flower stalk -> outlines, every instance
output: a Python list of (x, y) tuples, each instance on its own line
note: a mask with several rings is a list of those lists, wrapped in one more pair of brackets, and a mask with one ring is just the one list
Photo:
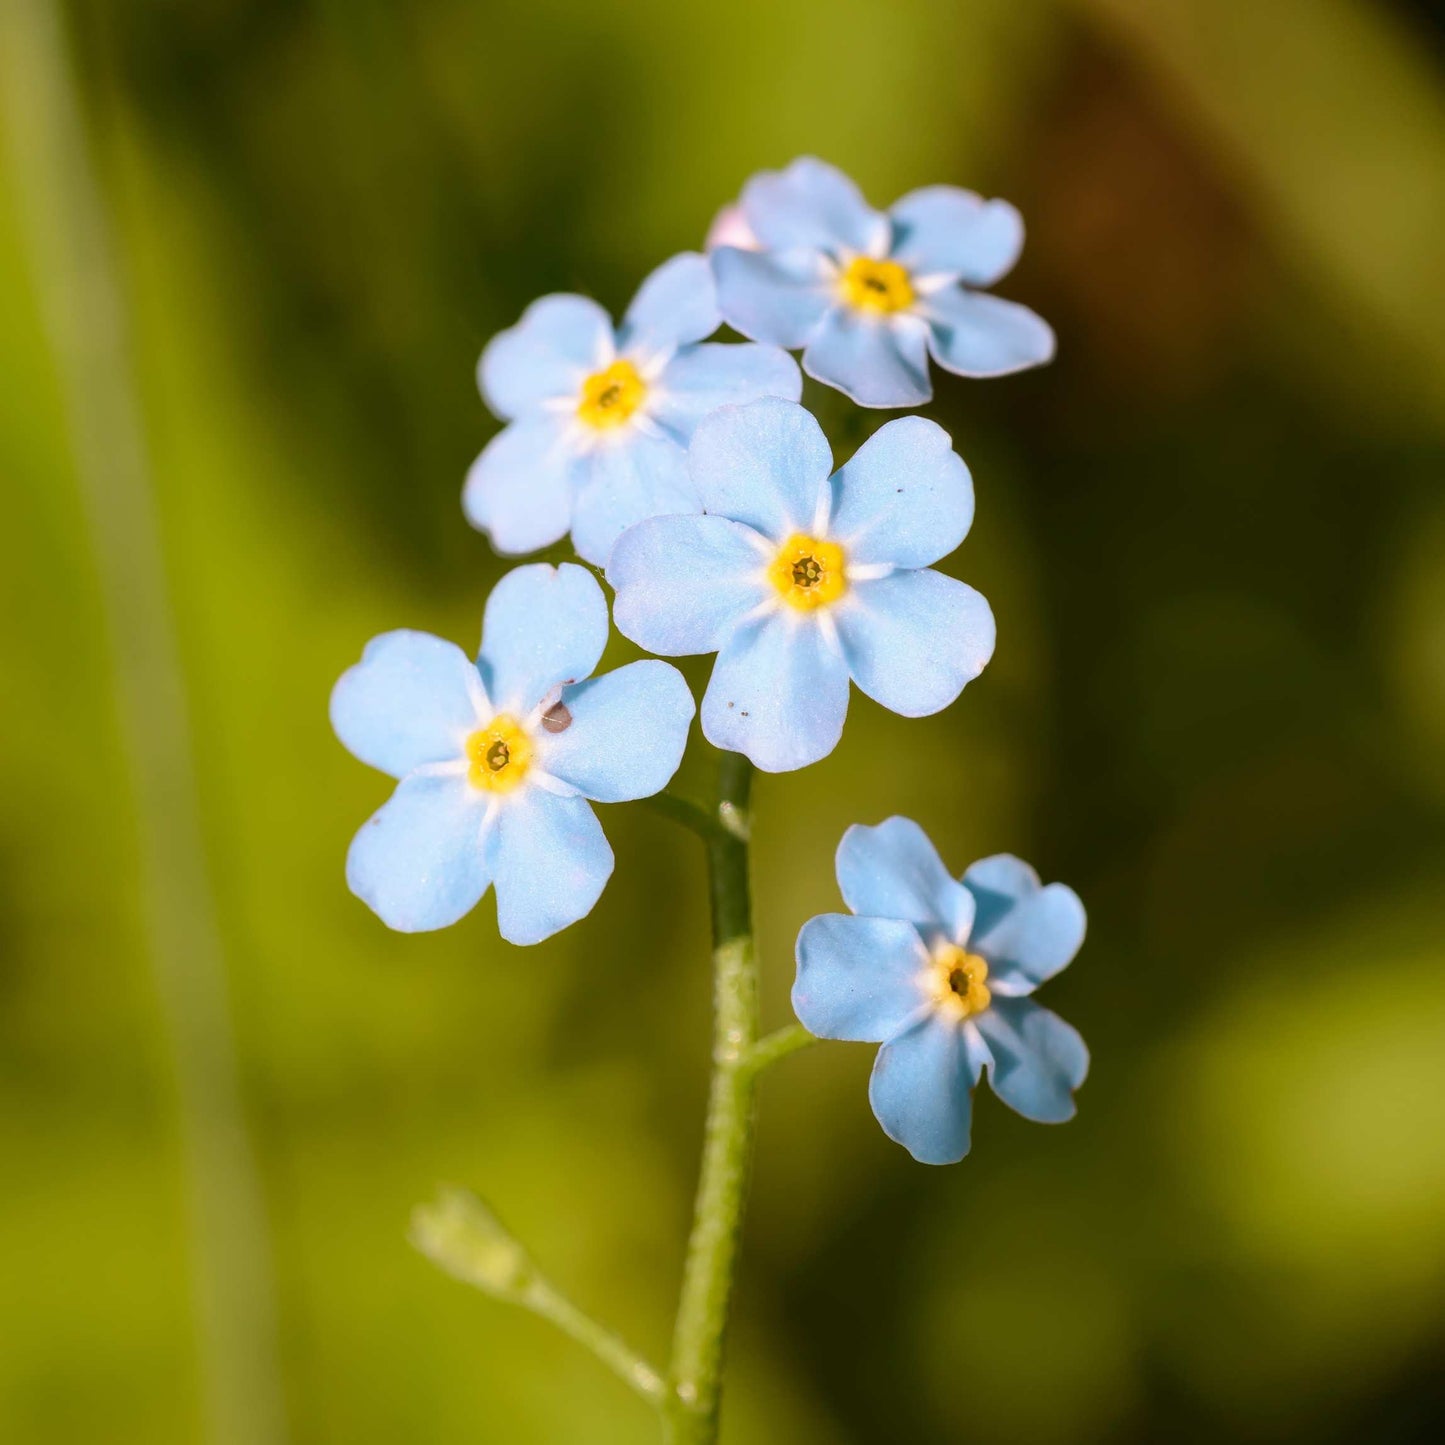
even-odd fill
[(444, 1189), (435, 1203), (419, 1206), (413, 1214), (410, 1238), (415, 1248), (448, 1274), (505, 1303), (514, 1304), (548, 1321), (589, 1351), (641, 1397), (659, 1406), (665, 1389), (661, 1374), (610, 1330), (584, 1312), (539, 1270), (525, 1249), (484, 1202), (466, 1190)]
[(752, 766), (742, 755), (728, 753), (721, 759), (719, 813), (735, 826), (708, 831), (706, 835), (711, 889), (714, 978), (713, 1066), (705, 1128), (702, 1165), (673, 1340), (668, 1395), (664, 1405), (665, 1437), (670, 1445), (709, 1445), (717, 1439), (722, 1360), (752, 1158), (756, 1069), (751, 1061), (758, 1034), (758, 974), (752, 928), (747, 827)]
[(817, 1042), (817, 1037), (799, 1024), (789, 1024), (781, 1027), (757, 1040), (747, 1055), (746, 1066), (754, 1075), (761, 1073), (773, 1064), (790, 1055)]

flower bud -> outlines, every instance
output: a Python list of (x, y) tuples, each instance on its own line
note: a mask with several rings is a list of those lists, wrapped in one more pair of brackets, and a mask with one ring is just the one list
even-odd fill
[(445, 1188), (434, 1203), (418, 1206), (413, 1212), (409, 1237), (414, 1247), (451, 1276), (499, 1297), (514, 1298), (523, 1293), (535, 1276), (534, 1266), (525, 1250), (481, 1199), (465, 1189)]

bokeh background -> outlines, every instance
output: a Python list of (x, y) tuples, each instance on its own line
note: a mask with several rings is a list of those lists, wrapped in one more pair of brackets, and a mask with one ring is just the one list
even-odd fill
[[(934, 406), (976, 475), (978, 523), (949, 567), (984, 590), (1000, 619), (997, 660), (947, 714), (908, 723), (856, 696), (844, 744), (820, 766), (759, 782), (756, 864), (769, 1021), (783, 1022), (797, 925), (837, 904), (830, 855), (844, 826), (904, 811), (926, 824), (954, 866), (1006, 849), (1075, 884), (1090, 908), (1090, 941), (1047, 1000), (1085, 1033), (1095, 1060), (1074, 1124), (1041, 1129), (982, 1096), (971, 1158), (947, 1171), (919, 1167), (879, 1132), (866, 1106), (867, 1046), (820, 1045), (768, 1076), (729, 1379), (726, 1438), (742, 1442), (1426, 1441), (1445, 1424), (1445, 17), (1406, 0), (742, 0), (715, 6), (453, 0), (0, 0), (0, 735), (0, 1436), (19, 1445), (649, 1442), (648, 1412), (570, 1343), (438, 1274), (406, 1246), (407, 1211), (444, 1179), (483, 1191), (557, 1278), (654, 1356), (664, 1354), (698, 1150), (709, 1022), (703, 863), (690, 839), (639, 807), (604, 810), (620, 866), (596, 913), (542, 948), (501, 944), (490, 903), (441, 936), (391, 935), (343, 887), (347, 840), (390, 787), (344, 754), (326, 725), (328, 688), (375, 632), (413, 625), (472, 644), (498, 563), (458, 510), (463, 472), (493, 429), (472, 380), (481, 345), (543, 291), (585, 290), (617, 309), (657, 260), (695, 246), (749, 172), (811, 151), (844, 166), (880, 205), (920, 183), (951, 181), (1015, 200), (1031, 228), (1024, 262), (1000, 289), (1054, 321), (1061, 352), (1047, 371), (984, 384), (940, 377)], [(842, 455), (871, 427), (810, 386)]]

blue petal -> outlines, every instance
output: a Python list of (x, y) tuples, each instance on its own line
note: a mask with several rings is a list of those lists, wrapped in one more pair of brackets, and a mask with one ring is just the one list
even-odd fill
[(496, 551), (515, 556), (553, 544), (567, 534), (571, 524), (575, 490), (581, 475), (581, 461), (568, 438), (565, 419), (551, 413), (512, 423), (493, 438), (470, 468), (463, 492), (463, 509), (470, 523), (488, 535)]
[(811, 532), (826, 513), (832, 456), (822, 429), (810, 413), (796, 403), (770, 398), (739, 407), (724, 407), (704, 419), (695, 430), (689, 450), (689, 470), (705, 511), (740, 522), (781, 543), (792, 532)]
[(995, 623), (987, 601), (971, 587), (941, 573), (928, 569), (899, 571), (878, 580), (853, 583), (835, 615), (851, 675), (862, 690), (885, 707), (906, 717), (930, 716), (952, 703), (968, 682), (979, 676), (995, 649)]
[(765, 248), (813, 247), (833, 252), (843, 250), (878, 255), (888, 239), (888, 219), (868, 205), (855, 184), (837, 168), (808, 156), (795, 161), (782, 172), (764, 172), (752, 177), (744, 187), (741, 200), (749, 227)]
[(835, 304), (833, 271), (821, 254), (813, 249), (763, 253), (723, 246), (712, 252), (711, 259), (717, 284), (719, 306), (724, 319), (740, 333), (755, 340), (794, 350), (805, 345), (829, 308)]
[(803, 369), (808, 375), (839, 390), (861, 406), (887, 408), (917, 406), (927, 402), (933, 396), (927, 361), (928, 329), (916, 316), (902, 315), (890, 320), (838, 305), (830, 311), (807, 344), (803, 357)]
[(401, 630), (380, 635), (367, 644), (361, 661), (341, 676), (333, 690), (330, 703), (331, 724), (341, 742), (356, 758), (397, 778), (424, 764), (462, 757), (466, 738), (480, 723), (485, 704), (480, 678), (472, 661), (455, 645), (425, 633)]
[(921, 1163), (942, 1165), (959, 1161), (970, 1151), (971, 1091), (976, 1085), (985, 1057), (972, 1030), (932, 1013), (880, 1048), (870, 1080), (869, 1095), (872, 1108), (885, 1133)]
[(619, 337), (619, 349), (646, 356), (702, 340), (717, 329), (721, 322), (713, 274), (708, 259), (700, 253), (686, 252), (673, 257), (658, 267), (645, 279), (626, 313)]
[(1003, 200), (986, 200), (971, 192), (950, 186), (931, 186), (909, 193), (889, 209), (894, 228), (893, 257), (912, 271), (921, 274), (951, 274), (974, 286), (990, 286), (1007, 273), (1018, 259), (1024, 240), (1023, 221), (1015, 208)]
[(889, 563), (906, 568), (926, 567), (954, 550), (967, 534), (974, 515), (974, 492), (969, 470), (953, 448), (950, 435), (935, 423), (916, 416), (892, 420), (875, 433), (832, 478), (833, 504), (830, 534), (844, 545), (849, 563)]
[(571, 718), (561, 733), (544, 732), (543, 766), (551, 774), (597, 802), (611, 803), (651, 796), (665, 787), (680, 765), (695, 705), (687, 684), (674, 666), (649, 658), (562, 690), (561, 701)]
[(976, 905), (974, 937), (984, 937), (1021, 902), (1037, 893), (1043, 887), (1038, 873), (1031, 865), (1011, 854), (998, 854), (975, 862), (966, 870), (962, 881), (974, 896)]
[(975, 918), (972, 893), (948, 873), (930, 839), (916, 821), (896, 815), (873, 827), (853, 825), (845, 832), (836, 853), (836, 874), (846, 905), (857, 915), (906, 921), (931, 945), (943, 939), (959, 943), (968, 939)]
[(352, 892), (374, 910), (389, 927), (404, 932), (420, 932), (449, 926), (470, 911), (484, 894), (492, 875), (492, 842), (483, 825), (487, 815), (486, 796), (469, 786), (461, 772), (443, 775), (415, 773), (402, 780), (388, 802), (356, 833), (347, 857), (347, 882)]
[(510, 797), (498, 812), (495, 875), (499, 932), (510, 942), (521, 945), (536, 944), (590, 913), (613, 870), (614, 856), (590, 804), (581, 797), (559, 797), (538, 787), (526, 787)]
[(946, 369), (962, 376), (983, 377), (1007, 374), (1046, 363), (1054, 357), (1056, 339), (1049, 325), (1028, 308), (987, 294), (948, 287), (928, 296), (919, 310), (930, 323), (928, 346), (935, 360)]
[(843, 659), (815, 620), (779, 610), (742, 626), (731, 635), (719, 653), (700, 711), (704, 736), (717, 747), (744, 753), (758, 768), (768, 772), (788, 771), (809, 765), (830, 754), (841, 736), (848, 703), (848, 673)]
[(618, 436), (604, 440), (589, 456), (590, 477), (577, 496), (571, 536), (578, 555), (595, 566), (605, 567), (617, 538), (628, 528), (647, 518), (678, 513), (695, 513), (702, 510), (689, 477), (685, 449), (670, 436), (629, 427)]
[(825, 915), (812, 918), (801, 929), (796, 946), (797, 974), (792, 993), (793, 1010), (807, 1029), (820, 1038), (883, 1043), (907, 1027), (927, 1004), (918, 982), (928, 959), (916, 929), (900, 920)]
[(1086, 927), (1085, 910), (1075, 891), (1061, 883), (1042, 886), (1036, 872), (1020, 859), (1004, 854), (982, 860), (969, 867), (962, 880), (975, 899), (977, 911), (970, 944), (990, 962), (991, 981), (1011, 993), (1027, 993), (1070, 964), (1082, 944)]
[(764, 575), (766, 542), (757, 532), (722, 516), (658, 516), (629, 529), (613, 547), (606, 578), (615, 590), (614, 620), (621, 633), (650, 652), (671, 656), (718, 651), (741, 620), (767, 598), (770, 590)]
[(786, 352), (768, 345), (710, 343), (681, 349), (654, 384), (651, 411), (653, 418), (686, 446), (699, 422), (708, 414), (725, 405), (742, 405), (771, 395), (795, 402), (801, 397), (802, 378), (796, 363)]
[(530, 305), (516, 326), (498, 334), (485, 348), (478, 367), (478, 381), (486, 402), (497, 415), (509, 420), (549, 400), (577, 393), (585, 376), (609, 364), (615, 347), (612, 324), (606, 312), (594, 301), (578, 295), (557, 294), (544, 297)]
[(553, 686), (587, 678), (596, 667), (608, 635), (607, 605), (599, 584), (585, 568), (574, 564), (533, 564), (513, 569), (494, 587), (485, 609), (482, 647), (478, 664), (492, 702), (499, 711), (521, 716), (535, 706)]
[(1007, 1105), (1026, 1118), (1040, 1123), (1057, 1123), (1071, 1119), (1076, 1111), (1071, 1091), (1083, 1083), (1090, 1063), (1087, 1047), (1075, 1029), (1053, 1013), (1027, 998), (995, 998), (991, 1006), (974, 1020), (990, 1052), (989, 1081), (994, 1093)]

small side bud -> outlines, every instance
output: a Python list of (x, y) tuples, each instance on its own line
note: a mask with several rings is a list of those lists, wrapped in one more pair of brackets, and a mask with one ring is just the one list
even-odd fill
[(724, 800), (718, 807), (718, 820), (724, 831), (745, 844), (750, 840), (751, 822), (748, 813), (732, 802)]
[(414, 1247), (450, 1275), (495, 1296), (512, 1299), (522, 1294), (535, 1277), (535, 1269), (526, 1251), (482, 1200), (463, 1188), (445, 1188), (434, 1203), (417, 1206), (412, 1215), (408, 1238)]

